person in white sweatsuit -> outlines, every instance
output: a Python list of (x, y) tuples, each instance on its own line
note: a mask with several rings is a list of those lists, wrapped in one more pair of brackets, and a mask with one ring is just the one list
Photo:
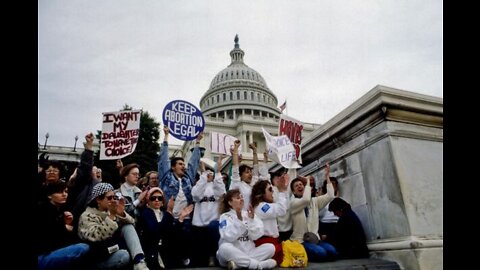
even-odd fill
[[(197, 250), (192, 256), (192, 265), (201, 267), (206, 266), (215, 267), (215, 256), (218, 249), (218, 242), (220, 237), (218, 229), (218, 224), (219, 214), (218, 210), (220, 203), (219, 199), (226, 191), (221, 172), (217, 171), (215, 175), (212, 170), (205, 170), (205, 164), (201, 162), (202, 173), (200, 178), (192, 188), (192, 194), (195, 205), (195, 209), (192, 221), (192, 230), (194, 250)], [(221, 168), (223, 156), (217, 158), (217, 168)]]
[(279, 266), (283, 260), (283, 252), (281, 242), (279, 239), (279, 232), (278, 228), (277, 217), (285, 215), (287, 211), (288, 205), (286, 194), (287, 186), (283, 178), (283, 183), (279, 186), (281, 193), (278, 197), (278, 201), (274, 202), (273, 192), (273, 188), (269, 180), (260, 180), (252, 187), (251, 203), (256, 215), (261, 219), (264, 225), (264, 233), (262, 237), (254, 241), (257, 246), (264, 243), (270, 243), (274, 244), (276, 251), (273, 257)]
[(240, 140), (235, 140), (233, 149), (231, 150), (232, 154), (232, 172), (231, 183), (229, 189), (239, 189), (244, 198), (245, 203), (242, 210), (247, 210), (250, 205), (250, 198), (253, 185), (259, 180), (259, 170), (257, 150), (254, 143), (249, 144), (249, 148), (253, 150), (253, 168), (245, 164), (240, 164), (238, 156), (238, 149), (240, 145)]
[(219, 229), (220, 235), (219, 248), (217, 252), (217, 258), (221, 266), (227, 266), (228, 269), (244, 268), (253, 269), (269, 269), (274, 268), (277, 264), (275, 260), (271, 259), (275, 251), (274, 245), (270, 243), (266, 243), (255, 247), (254, 241), (263, 235), (264, 231), (263, 223), (260, 218), (255, 215), (252, 206), (246, 211), (241, 209), (244, 207), (244, 200), (243, 196), (238, 189), (228, 190), (221, 202), (220, 210)]

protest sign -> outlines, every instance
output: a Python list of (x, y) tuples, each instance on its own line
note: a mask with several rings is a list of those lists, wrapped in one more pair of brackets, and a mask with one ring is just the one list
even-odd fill
[(302, 135), (303, 127), (303, 123), (295, 119), (285, 115), (281, 113), (280, 117), (278, 135), (286, 135), (294, 146), (297, 160), (300, 164), (302, 163), (301, 152)]
[(171, 135), (180, 140), (187, 141), (193, 140), (197, 137), (199, 133), (203, 131), (205, 123), (203, 115), (199, 109), (194, 105), (186, 101), (180, 100), (174, 100), (167, 104), (164, 109), (162, 116), (163, 122), (169, 129)]
[(140, 110), (133, 110), (129, 111), (109, 112), (103, 113), (103, 118), (100, 149), (100, 160), (107, 160), (120, 159), (134, 152), (138, 141), (141, 114)]
[(285, 168), (293, 169), (301, 167), (298, 162), (296, 158), (296, 152), (294, 146), (286, 135), (274, 136), (270, 135), (262, 126), (263, 133), (266, 140), (266, 144), (268, 151), (269, 158), (276, 162), (280, 164)]
[[(231, 154), (230, 149), (233, 148), (234, 142), (237, 138), (230, 135), (225, 134), (216, 132), (211, 132), (211, 137), (210, 135), (211, 141), (211, 150), (210, 148), (211, 153), (224, 154), (230, 156), (231, 156)], [(240, 145), (238, 150), (238, 154), (241, 154), (241, 145)]]

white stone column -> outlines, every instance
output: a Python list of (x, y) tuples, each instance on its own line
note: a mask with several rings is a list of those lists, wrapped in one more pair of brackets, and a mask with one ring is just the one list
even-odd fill
[(237, 119), (236, 116), (236, 111), (237, 110), (233, 109), (233, 119)]
[(246, 152), (247, 148), (248, 150), (248, 145), (247, 141), (246, 132), (242, 131), (241, 136), (242, 152)]
[(253, 143), (253, 133), (251, 130), (249, 133), (249, 143)]

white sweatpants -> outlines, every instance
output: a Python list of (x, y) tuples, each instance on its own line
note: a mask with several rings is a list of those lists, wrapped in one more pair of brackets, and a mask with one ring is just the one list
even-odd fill
[(275, 249), (274, 245), (270, 243), (265, 243), (251, 250), (246, 253), (236, 247), (230, 243), (224, 243), (219, 246), (217, 253), (217, 258), (221, 266), (226, 266), (229, 261), (234, 261), (238, 268), (242, 268), (257, 269), (259, 262), (264, 260), (269, 259), (274, 255)]

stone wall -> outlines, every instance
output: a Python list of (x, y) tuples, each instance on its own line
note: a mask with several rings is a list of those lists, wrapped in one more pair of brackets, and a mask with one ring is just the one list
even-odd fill
[(404, 269), (443, 269), (443, 99), (382, 86), (377, 86), (314, 132), (302, 145), (304, 167), (298, 171), (301, 175), (313, 174), (317, 180), (317, 187), (321, 185), (324, 179), (324, 168), (327, 161), (331, 164), (332, 175), (338, 178), (341, 197), (348, 201), (361, 220), (365, 230), (372, 257), (394, 260)]

